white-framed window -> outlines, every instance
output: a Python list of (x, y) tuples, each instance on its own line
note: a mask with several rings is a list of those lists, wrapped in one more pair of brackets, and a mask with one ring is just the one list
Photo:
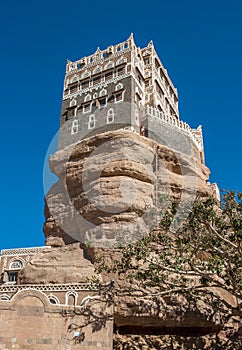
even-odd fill
[(10, 300), (10, 296), (6, 294), (3, 294), (0, 296), (0, 300), (5, 301), (9, 301)]
[(93, 114), (92, 113), (89, 117), (88, 125), (88, 129), (91, 129), (95, 128), (95, 115)]
[(83, 113), (87, 113), (91, 111), (91, 103), (87, 103), (83, 105)]
[(76, 106), (76, 100), (74, 99), (73, 98), (70, 102), (70, 107)]
[(90, 101), (91, 100), (91, 96), (92, 95), (88, 94), (84, 97), (84, 102)]
[(116, 63), (116, 65), (119, 65), (127, 62), (127, 58), (125, 57), (121, 57)]
[(113, 123), (114, 121), (114, 112), (113, 108), (110, 108), (107, 113), (106, 120), (107, 124)]
[(68, 109), (67, 116), (68, 114), (68, 118), (70, 118), (76, 116), (76, 107), (71, 107), (73, 108)]
[(70, 83), (76, 82), (78, 79), (78, 77), (79, 76), (75, 75), (70, 79)]
[(65, 298), (65, 305), (69, 305), (76, 306), (77, 304), (78, 295), (77, 292), (73, 291), (70, 291), (66, 293)]
[(115, 91), (122, 90), (123, 89), (123, 85), (124, 84), (120, 83), (116, 85), (115, 90)]
[(105, 71), (107, 69), (113, 68), (114, 66), (114, 62), (113, 61), (109, 61), (104, 67)]
[(71, 135), (78, 133), (78, 127), (79, 129), (78, 121), (76, 118), (74, 121), (73, 119), (71, 130)]
[(102, 89), (99, 94), (99, 97), (102, 97), (107, 95), (107, 90), (106, 89)]
[(98, 92), (94, 93), (93, 98), (94, 99), (98, 98), (98, 93), (96, 93)]
[(57, 304), (55, 305), (60, 304), (59, 300), (55, 295), (51, 294), (48, 296), (48, 297), (50, 304)]
[(23, 262), (21, 260), (17, 259), (15, 261), (14, 259), (11, 263), (10, 261), (9, 269), (12, 270), (19, 270), (23, 268)]
[(18, 272), (8, 272), (8, 283), (16, 283), (18, 275)]
[(83, 79), (90, 76), (90, 72), (86, 70), (87, 71), (84, 71), (81, 77)]
[(93, 70), (93, 74), (97, 74), (97, 73), (101, 72), (101, 68), (98, 66)]
[(123, 100), (123, 94), (124, 96), (123, 91), (119, 92), (118, 91), (115, 95), (115, 103), (122, 102)]

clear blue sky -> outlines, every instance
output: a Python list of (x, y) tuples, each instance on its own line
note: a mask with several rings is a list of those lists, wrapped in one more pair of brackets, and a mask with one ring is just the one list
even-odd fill
[(116, 1), (46, 0), (1, 1), (0, 13), (1, 81), (1, 174), (1, 226), (0, 249), (6, 248), (42, 245), (44, 241), (42, 230), (43, 223), (44, 197), (42, 181), (44, 157), (50, 142), (58, 128), (66, 59), (74, 60), (93, 53), (99, 45), (102, 49), (125, 40), (133, 32), (137, 46), (144, 46), (152, 39), (159, 55), (179, 92), (179, 107), (181, 119), (188, 122), (193, 128), (202, 123), (204, 135), (206, 162), (211, 171), (211, 182), (217, 182), (220, 188), (237, 189), (242, 191), (241, 175), (242, 171), (241, 153), (242, 105), (242, 0), (184, 0)]

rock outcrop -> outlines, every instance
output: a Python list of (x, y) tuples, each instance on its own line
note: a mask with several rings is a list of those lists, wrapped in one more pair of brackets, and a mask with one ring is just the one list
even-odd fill
[(47, 245), (58, 246), (62, 244), (68, 244), (75, 241), (79, 241), (96, 246), (111, 246), (121, 239), (126, 240), (134, 240), (138, 232), (149, 232), (155, 225), (155, 213), (166, 207), (171, 198), (178, 198), (181, 202), (187, 200), (192, 203), (198, 192), (205, 195), (211, 193), (211, 189), (207, 182), (209, 175), (209, 170), (192, 152), (192, 147), (189, 154), (178, 152), (161, 145), (150, 139), (138, 135), (129, 131), (118, 130), (97, 135), (84, 140), (57, 152), (50, 160), (51, 171), (59, 177), (58, 182), (52, 186), (46, 197), (46, 206), (45, 211), (46, 221), (44, 227)]

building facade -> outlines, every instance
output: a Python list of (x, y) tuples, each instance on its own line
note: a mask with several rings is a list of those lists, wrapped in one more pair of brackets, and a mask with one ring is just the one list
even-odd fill
[(111, 46), (104, 50), (99, 49), (92, 55), (80, 59), (74, 62), (68, 61), (66, 66), (60, 126), (59, 149), (101, 132), (118, 129), (130, 130), (144, 136), (156, 139), (154, 131), (159, 130), (163, 133), (171, 133), (176, 139), (180, 135), (188, 140), (198, 156), (204, 163), (204, 156), (202, 132), (200, 125), (197, 129), (192, 129), (189, 125), (179, 119), (178, 102), (178, 93), (156, 52), (152, 40), (144, 49), (136, 46), (132, 34), (127, 40), (117, 45)]

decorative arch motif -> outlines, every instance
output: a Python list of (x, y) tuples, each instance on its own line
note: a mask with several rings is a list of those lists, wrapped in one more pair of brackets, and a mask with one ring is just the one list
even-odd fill
[(90, 72), (86, 70), (87, 71), (83, 72), (82, 77), (83, 78), (89, 77), (90, 76)]
[(102, 89), (99, 94), (99, 97), (102, 97), (107, 95), (107, 90), (106, 89)]
[(76, 104), (77, 103), (75, 99), (72, 99), (70, 102), (70, 107), (74, 107)]
[(6, 294), (2, 294), (1, 296), (0, 294), (0, 301), (9, 301), (10, 300), (10, 296)]
[(70, 298), (74, 299), (73, 300), (74, 307), (75, 306), (77, 305), (78, 293), (74, 291), (68, 291), (65, 296), (65, 305), (71, 305), (70, 302)]
[(116, 63), (116, 66), (127, 62), (127, 58), (122, 56)]
[(23, 268), (24, 264), (22, 260), (18, 258), (19, 259), (15, 259), (10, 262), (9, 267), (10, 270), (19, 270)]
[(92, 98), (90, 94), (87, 94), (84, 99), (84, 102), (90, 101)]
[(60, 304), (59, 300), (55, 295), (51, 294), (48, 296), (48, 297), (50, 304), (57, 304), (55, 305), (59, 304), (58, 305)]
[(101, 70), (100, 66), (98, 66), (93, 70), (93, 74), (97, 74), (97, 73), (101, 72)]
[(70, 83), (73, 83), (77, 81), (78, 79), (78, 77), (79, 76), (75, 75), (70, 79)]
[(109, 69), (114, 67), (114, 62), (113, 61), (109, 61), (104, 67), (104, 69)]
[(123, 84), (121, 83), (120, 82), (117, 86), (116, 84), (115, 91), (122, 90), (123, 88)]

